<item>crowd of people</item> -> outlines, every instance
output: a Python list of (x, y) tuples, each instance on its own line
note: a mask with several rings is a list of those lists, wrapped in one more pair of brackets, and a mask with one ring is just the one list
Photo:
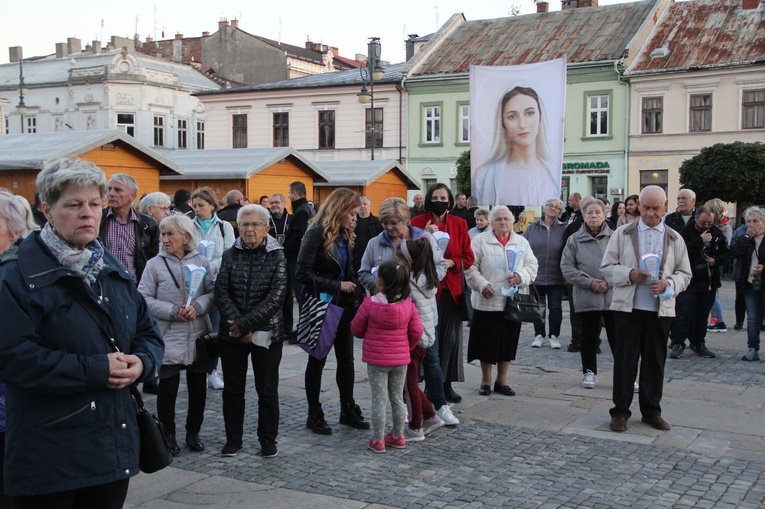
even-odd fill
[[(6, 326), (0, 348), (1, 451), (5, 458), (3, 507), (122, 507), (131, 477), (138, 473), (139, 439), (131, 386), (143, 383), (143, 391), (157, 393), (157, 414), (168, 433), (172, 455), (205, 450), (202, 431), (208, 389), (221, 390), (225, 443), (220, 455), (233, 458), (244, 447), (247, 367), (252, 365), (258, 401), (257, 435), (263, 458), (276, 457), (279, 431), (279, 368), (285, 343), (298, 339), (292, 298), (300, 305), (311, 295), (334, 301), (343, 311), (332, 344), (336, 361), (335, 382), (340, 401), (339, 424), (372, 431), (366, 446), (377, 454), (423, 440), (441, 427), (460, 425), (451, 408), (463, 399), (452, 384), (464, 382), (463, 325), (468, 320), (467, 360), (481, 363), (480, 395), (514, 396), (509, 369), (518, 354), (521, 322), (507, 319), (506, 303), (517, 295), (534, 295), (547, 306), (546, 320), (534, 325), (533, 348), (561, 349), (562, 303), (566, 294), (571, 308), (572, 336), (568, 351), (580, 352), (583, 388), (592, 389), (597, 383), (600, 337), (603, 327), (614, 361), (611, 430), (625, 432), (636, 392), (642, 421), (659, 430), (671, 429), (660, 413), (666, 357), (679, 358), (687, 346), (700, 357), (715, 358), (704, 342), (707, 332), (726, 331), (719, 301), (721, 270), (730, 258), (735, 259), (736, 330), (746, 325), (748, 343), (744, 361), (757, 361), (762, 320), (765, 210), (752, 206), (743, 213), (744, 223), (734, 233), (719, 199), (696, 206), (693, 190), (680, 190), (677, 211), (667, 214), (668, 200), (664, 189), (652, 185), (612, 206), (599, 199), (572, 193), (566, 209), (557, 197), (545, 201), (540, 219), (527, 223), (525, 210), (517, 221), (509, 207), (479, 208), (475, 200), (438, 183), (414, 198), (414, 207), (397, 197), (385, 199), (376, 210), (369, 198), (345, 187), (334, 190), (318, 207), (308, 201), (301, 181), (252, 205), (239, 190), (230, 190), (221, 203), (212, 188), (147, 194), (138, 199), (138, 184), (129, 174), (117, 173), (108, 178), (92, 163), (62, 159), (43, 169), (37, 179), (39, 197), (33, 209), (25, 199), (0, 190), (0, 313)], [(324, 436), (333, 433), (320, 399), (326, 358), (309, 355), (305, 369), (306, 429)], [(354, 338), (360, 338), (372, 396), (370, 422), (355, 398)], [(188, 397), (184, 441), (177, 438), (176, 403), (184, 370)], [(205, 272), (197, 288), (187, 277), (195, 269)], [(386, 433), (386, 405), (392, 409), (392, 429)], [(711, 311), (717, 322), (706, 324)]]

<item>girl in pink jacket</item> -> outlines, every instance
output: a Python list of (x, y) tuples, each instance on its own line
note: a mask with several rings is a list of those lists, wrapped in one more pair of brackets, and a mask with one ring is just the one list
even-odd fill
[[(386, 446), (402, 449), (407, 445), (403, 433), (407, 411), (403, 396), (407, 367), (410, 361), (410, 352), (421, 339), (424, 330), (415, 307), (409, 297), (411, 292), (408, 269), (404, 266), (388, 260), (378, 265), (376, 285), (381, 291), (371, 298), (366, 297), (351, 324), (351, 330), (354, 336), (363, 338), (362, 351), (362, 360), (367, 363), (372, 395), (372, 424), (374, 436), (367, 447), (377, 453), (386, 453)], [(392, 433), (385, 435), (385, 410), (388, 400), (391, 405), (393, 417)]]

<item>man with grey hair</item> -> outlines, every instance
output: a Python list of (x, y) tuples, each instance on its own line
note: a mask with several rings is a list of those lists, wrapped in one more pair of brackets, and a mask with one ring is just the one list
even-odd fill
[(616, 230), (612, 235), (606, 248), (600, 269), (613, 292), (610, 308), (614, 313), (615, 329), (620, 332), (615, 341), (613, 384), (613, 407), (610, 411), (611, 418), (610, 429), (616, 432), (627, 431), (627, 421), (631, 415), (630, 407), (634, 394), (633, 386), (640, 364), (639, 404), (643, 422), (656, 429), (665, 431), (672, 428), (661, 416), (661, 401), (663, 390), (664, 369), (667, 355), (667, 339), (672, 319), (675, 315), (675, 296), (686, 289), (691, 279), (691, 270), (685, 243), (680, 235), (662, 222), (668, 204), (665, 191), (659, 186), (651, 185), (642, 190), (639, 198), (640, 219)]
[(413, 205), (410, 209), (410, 218), (413, 218), (419, 215), (425, 214), (426, 212), (424, 208), (424, 199), (423, 194), (417, 193), (413, 198)]
[(158, 254), (159, 246), (159, 231), (157, 221), (147, 215), (135, 212), (131, 206), (138, 193), (138, 186), (135, 180), (130, 175), (123, 173), (117, 173), (111, 177), (108, 183), (109, 190), (107, 196), (109, 206), (103, 212), (99, 235), (104, 245), (132, 275), (137, 284), (140, 280), (142, 273), (147, 261)]
[(667, 215), (664, 221), (666, 225), (672, 227), (676, 232), (681, 232), (689, 222), (695, 215), (696, 211), (695, 207), (696, 201), (696, 193), (690, 189), (682, 189), (678, 192), (677, 199), (677, 210)]
[(156, 220), (158, 224), (161, 220), (170, 215), (171, 198), (163, 192), (153, 192), (155, 193), (150, 193), (143, 197), (140, 202), (140, 209), (141, 213), (149, 216)]

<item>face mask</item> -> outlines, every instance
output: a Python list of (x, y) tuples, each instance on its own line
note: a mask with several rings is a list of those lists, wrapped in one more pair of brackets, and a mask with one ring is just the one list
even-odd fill
[(448, 202), (443, 202), (437, 201), (439, 202), (431, 202), (429, 207), (431, 212), (437, 216), (441, 216), (448, 210), (449, 206)]

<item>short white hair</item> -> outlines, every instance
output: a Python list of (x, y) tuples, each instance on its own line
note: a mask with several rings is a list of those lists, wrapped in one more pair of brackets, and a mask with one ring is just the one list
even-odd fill
[(513, 214), (507, 206), (501, 205), (494, 208), (490, 211), (488, 220), (491, 224), (499, 212), (507, 212), (510, 216), (511, 224), (515, 222), (515, 218)]
[(148, 214), (148, 207), (158, 207), (164, 204), (170, 207), (171, 201), (170, 197), (166, 194), (161, 192), (154, 192), (148, 194), (141, 199), (140, 202), (141, 213)]
[(187, 215), (175, 212), (161, 220), (159, 227), (160, 234), (161, 233), (169, 231), (174, 231), (182, 235), (189, 234), (190, 238), (189, 242), (185, 247), (185, 252), (190, 252), (196, 249), (198, 244), (198, 241), (196, 237), (196, 230), (193, 222)]
[(258, 204), (250, 204), (242, 207), (238, 210), (237, 215), (237, 223), (242, 223), (242, 219), (246, 216), (253, 215), (257, 216), (260, 222), (268, 225), (270, 217), (270, 212), (262, 206)]

